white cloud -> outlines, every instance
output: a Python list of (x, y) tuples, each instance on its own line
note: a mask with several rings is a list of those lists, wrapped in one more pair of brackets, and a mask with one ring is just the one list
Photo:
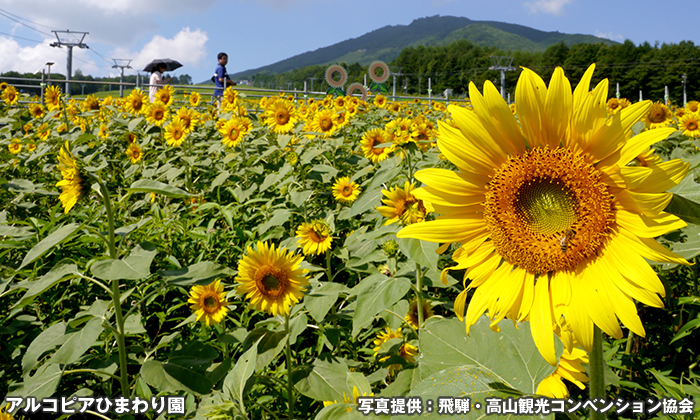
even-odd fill
[(603, 32), (596, 30), (594, 34), (596, 37), (603, 38), (619, 42), (624, 42), (625, 38), (622, 34), (610, 32)]
[[(132, 58), (131, 66), (135, 71), (143, 69), (150, 61), (156, 58), (171, 58), (181, 62), (184, 66), (183, 71), (187, 74), (187, 66), (200, 67), (207, 56), (205, 46), (208, 40), (207, 33), (198, 29), (192, 30), (186, 26), (172, 38), (166, 38), (159, 35), (155, 36), (139, 51), (132, 51), (126, 48), (118, 48), (111, 52), (110, 56), (116, 58)], [(51, 48), (48, 43), (55, 41), (47, 37), (42, 44), (24, 47), (13, 39), (0, 36), (0, 72), (15, 71), (22, 73), (40, 71), (44, 66), (46, 62), (54, 62), (52, 73), (66, 74), (67, 48)], [(119, 74), (117, 69), (112, 69), (111, 65), (98, 56), (86, 49), (73, 48), (73, 72), (79, 68), (84, 74), (90, 74), (94, 76), (114, 76)]]
[[(0, 8), (14, 14), (13, 18), (52, 36), (51, 29), (82, 31), (89, 32), (84, 41), (88, 44), (95, 42), (114, 46), (127, 47), (141, 38), (152, 34), (160, 29), (159, 21), (161, 17), (181, 16), (206, 11), (215, 5), (220, 0), (200, 0), (196, 1), (184, 0), (58, 0), (0, 0)], [(0, 15), (0, 23), (16, 24), (12, 19)], [(29, 31), (26, 27), (20, 27), (24, 30)], [(27, 33), (36, 35), (33, 31)]]
[(530, 13), (534, 14), (541, 13), (555, 15), (559, 15), (562, 13), (564, 6), (571, 3), (574, 0), (536, 0), (531, 2), (525, 2), (524, 5), (529, 9)]
[[(52, 67), (52, 72), (66, 73), (67, 49), (49, 47), (49, 43), (54, 40), (47, 38), (44, 43), (33, 46), (22, 47), (16, 40), (6, 37), (0, 37), (0, 72), (15, 71), (22, 73), (36, 72), (41, 70), (47, 62), (53, 62), (57, 64)], [(79, 54), (77, 49), (73, 49), (74, 56), (73, 69), (80, 68), (75, 65), (85, 63), (79, 62), (75, 59), (83, 59), (84, 54)]]
[[(172, 38), (169, 39), (159, 35), (154, 36), (140, 51), (136, 52), (121, 48), (115, 49), (111, 54), (116, 57), (134, 58), (131, 65), (134, 69), (141, 70), (147, 64), (154, 59), (159, 58), (170, 58), (179, 61), (184, 66), (188, 66), (198, 67), (203, 64), (204, 59), (208, 57), (205, 46), (208, 40), (207, 33), (199, 29), (193, 30), (186, 26)], [(187, 72), (185, 67), (183, 71)]]

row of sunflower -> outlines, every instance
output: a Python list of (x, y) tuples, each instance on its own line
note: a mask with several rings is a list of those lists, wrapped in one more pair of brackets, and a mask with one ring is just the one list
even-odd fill
[[(471, 407), (488, 396), (539, 395), (558, 398), (585, 396), (586, 381), (600, 381), (600, 373), (585, 367), (599, 362), (600, 329), (606, 334), (607, 362), (638, 387), (613, 384), (606, 395), (637, 399), (650, 397), (649, 382), (670, 383), (631, 367), (645, 358), (630, 361), (631, 346), (648, 334), (634, 301), (659, 308), (667, 291), (645, 259), (678, 266), (661, 277), (683, 279), (687, 262), (696, 256), (676, 232), (687, 224), (666, 211), (694, 208), (688, 162), (696, 166), (692, 101), (664, 125), (658, 124), (660, 104), (607, 101), (607, 82), (590, 89), (591, 67), (574, 91), (559, 68), (547, 87), (537, 74), (524, 70), (510, 108), (489, 81), (481, 92), (472, 84), (466, 106), (417, 101), (392, 102), (380, 94), (369, 101), (343, 96), (301, 101), (285, 94), (255, 100), (230, 87), (216, 106), (206, 106), (197, 92), (188, 93), (185, 106), (176, 102), (171, 87), (161, 89), (153, 103), (137, 88), (124, 98), (66, 100), (56, 86), (46, 90), (44, 105), (19, 106), (11, 86), (4, 87), (0, 133), (3, 206), (0, 210), (2, 277), (0, 302), (10, 309), (3, 316), (2, 376), (1, 395), (129, 396), (143, 398), (178, 394), (186, 397), (186, 416), (217, 418), (355, 418), (358, 396), (420, 396), (425, 401), (446, 395), (471, 395)], [(692, 323), (676, 326), (684, 335), (664, 338), (682, 344), (696, 335)], [(693, 278), (674, 283), (673, 294), (693, 294)], [(673, 363), (696, 356), (692, 347), (677, 351)], [(688, 323), (697, 303), (677, 312)], [(682, 206), (664, 192), (675, 187)], [(660, 234), (680, 256), (658, 244)], [(626, 360), (616, 351), (626, 343)]]

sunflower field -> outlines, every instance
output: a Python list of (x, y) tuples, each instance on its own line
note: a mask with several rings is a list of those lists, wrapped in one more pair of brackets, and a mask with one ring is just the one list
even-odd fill
[(321, 419), (482, 417), (595, 419), (694, 418), (700, 413), (700, 279), (700, 189), (697, 181), (700, 162), (700, 108), (695, 100), (682, 105), (609, 99), (607, 79), (592, 87), (593, 65), (580, 80), (569, 81), (559, 67), (547, 83), (531, 70), (521, 70), (513, 104), (507, 104), (490, 81), (480, 87), (470, 84), (467, 102), (391, 101), (380, 93), (366, 100), (340, 94), (313, 99), (281, 94), (256, 99), (230, 87), (213, 107), (194, 91), (178, 102), (170, 85), (160, 89), (153, 104), (139, 88), (123, 98), (66, 99), (58, 87), (48, 87), (42, 103), (0, 83), (0, 395), (0, 419), (67, 418)]

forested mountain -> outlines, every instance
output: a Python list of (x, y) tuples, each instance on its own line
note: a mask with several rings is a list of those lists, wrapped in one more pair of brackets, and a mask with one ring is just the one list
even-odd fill
[(467, 40), (476, 45), (492, 47), (505, 51), (516, 51), (541, 52), (551, 45), (562, 42), (567, 45), (582, 43), (602, 43), (608, 45), (616, 44), (612, 41), (588, 35), (573, 35), (556, 32), (546, 32), (520, 25), (490, 21), (475, 21), (464, 17), (444, 16), (434, 16), (414, 20), (410, 25), (386, 26), (356, 38), (343, 41), (336, 44), (294, 56), (276, 63), (234, 74), (233, 78), (243, 78), (250, 75), (263, 72), (280, 73), (307, 66), (329, 64), (337, 62), (356, 63), (367, 65), (376, 60), (392, 61), (407, 47), (448, 45), (458, 40)]
[[(644, 99), (664, 100), (664, 87), (668, 86), (670, 98), (674, 103), (681, 104), (683, 96), (683, 75), (685, 75), (687, 99), (700, 100), (700, 48), (690, 41), (684, 41), (678, 44), (651, 45), (647, 43), (636, 45), (630, 41), (619, 44), (575, 44), (570, 46), (562, 42), (552, 45), (542, 52), (504, 51), (494, 47), (483, 47), (461, 39), (448, 45), (407, 47), (389, 64), (392, 69), (400, 68), (400, 74), (397, 78), (397, 94), (427, 95), (428, 78), (432, 85), (432, 96), (441, 95), (445, 89), (452, 89), (455, 95), (466, 93), (470, 81), (474, 82), (481, 88), (485, 80), (492, 80), (500, 88), (500, 72), (488, 69), (493, 63), (491, 56), (512, 56), (514, 71), (506, 72), (506, 92), (513, 93), (522, 66), (538, 72), (547, 82), (557, 65), (563, 67), (569, 79), (575, 84), (589, 65), (595, 62), (594, 84), (607, 77), (610, 84), (610, 96), (614, 96), (618, 82), (621, 96), (634, 101), (638, 100), (640, 89)], [(322, 80), (327, 65), (315, 65), (277, 74), (260, 73), (253, 76), (256, 85), (275, 89), (302, 88), (305, 81), (315, 78), (314, 91), (325, 91), (328, 87)], [(369, 66), (342, 63), (349, 73), (348, 83), (363, 82)], [(391, 77), (387, 83), (391, 86), (394, 81)]]

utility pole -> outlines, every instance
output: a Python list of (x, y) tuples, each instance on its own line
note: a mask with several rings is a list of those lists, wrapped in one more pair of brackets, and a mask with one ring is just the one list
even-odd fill
[(684, 108), (687, 104), (686, 87), (687, 78), (687, 74), (684, 73), (682, 76), (683, 90), (683, 104)]
[(309, 79), (311, 82), (311, 92), (314, 92), (313, 84), (314, 80), (318, 80), (321, 78), (314, 77), (310, 77)]
[(391, 70), (391, 74), (393, 75), (393, 84), (392, 91), (393, 101), (396, 101), (396, 77), (404, 74), (399, 72), (402, 70), (402, 67), (394, 67), (394, 70)]
[(64, 46), (68, 47), (67, 69), (66, 80), (66, 95), (70, 96), (70, 82), (72, 74), (72, 51), (73, 47), (85, 48), (89, 48), (83, 41), (88, 32), (71, 32), (70, 30), (62, 31), (52, 30), (56, 36), (58, 41), (50, 44), (53, 47), (60, 47)]
[(489, 70), (496, 70), (501, 72), (501, 76), (500, 91), (501, 95), (505, 100), (505, 71), (514, 71), (517, 69), (511, 66), (514, 57), (494, 56), (490, 56), (494, 64), (493, 66), (489, 67)]
[(119, 89), (120, 93), (120, 97), (123, 97), (123, 83), (124, 69), (126, 68), (131, 69), (130, 62), (133, 60), (129, 59), (114, 59), (112, 60), (116, 63), (111, 67), (114, 68), (120, 68), (121, 72), (120, 77), (120, 87)]

